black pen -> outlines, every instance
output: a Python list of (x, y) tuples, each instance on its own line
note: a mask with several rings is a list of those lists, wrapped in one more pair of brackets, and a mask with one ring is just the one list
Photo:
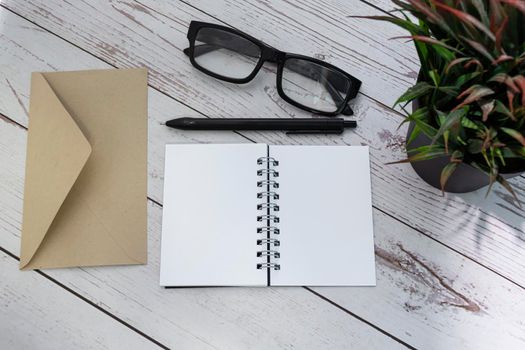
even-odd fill
[(167, 121), (166, 125), (174, 128), (188, 130), (279, 130), (286, 131), (290, 134), (297, 134), (302, 133), (311, 134), (315, 133), (338, 134), (342, 133), (345, 128), (355, 128), (357, 125), (356, 121), (346, 120), (339, 118), (256, 118), (196, 118), (184, 117)]

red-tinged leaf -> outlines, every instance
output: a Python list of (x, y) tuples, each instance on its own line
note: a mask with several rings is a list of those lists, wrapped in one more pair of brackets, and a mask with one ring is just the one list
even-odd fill
[(495, 42), (496, 49), (500, 52), (502, 51), (501, 49), (502, 37), (509, 20), (508, 16), (505, 16), (502, 23), (498, 27), (495, 32), (496, 41)]
[(487, 26), (491, 24), (490, 23), (486, 6), (486, 0), (470, 0), (470, 1), (477, 11), (483, 24)]
[(456, 99), (460, 99), (467, 95), (467, 97), (464, 101), (454, 108), (453, 111), (458, 109), (466, 105), (479, 100), (484, 97), (489, 95), (494, 94), (494, 91), (490, 88), (479, 85), (473, 85), (468, 89), (461, 93)]
[(480, 103), (480, 107), (482, 111), (482, 121), (485, 122), (488, 120), (488, 116), (493, 110), (495, 106), (495, 101), (493, 100), (491, 100), (487, 102)]
[(435, 145), (425, 145), (427, 146), (422, 146), (415, 149), (410, 150), (410, 153), (414, 155), (408, 157), (408, 158), (398, 161), (386, 163), (387, 165), (404, 163), (411, 162), (415, 162), (420, 161), (427, 160), (443, 156), (445, 155), (444, 149), (442, 147)]
[(417, 0), (407, 0), (414, 8), (422, 13), (426, 16), (433, 22), (437, 24), (444, 22), (444, 19), (436, 12), (431, 10), (431, 8), (427, 6), (424, 2)]
[(440, 185), (443, 196), (444, 195), (445, 187), (451, 175), (453, 174), (457, 167), (459, 163), (457, 162), (451, 162), (444, 167), (441, 172), (440, 179)]
[(463, 152), (457, 150), (453, 152), (452, 153), (450, 159), (451, 162), (457, 163), (461, 163), (463, 160), (464, 156)]
[(520, 11), (524, 14), (525, 14), (525, 1), (521, 0), (499, 0), (502, 2), (514, 7)]
[(491, 82), (495, 82), (502, 83), (506, 84), (509, 89), (514, 93), (519, 93), (520, 91), (519, 87), (518, 86), (511, 77), (504, 73), (498, 73), (492, 77), (487, 81)]
[(490, 28), (492, 32), (496, 32), (500, 24), (504, 17), (504, 12), (499, 0), (490, 0)]
[(494, 58), (482, 44), (473, 40), (467, 38), (463, 36), (459, 37), (471, 46), (471, 47), (487, 58), (490, 62), (494, 61)]
[(503, 54), (504, 55), (500, 55), (497, 59), (492, 62), (492, 65), (497, 65), (503, 62), (510, 61), (514, 60), (514, 57)]
[(478, 29), (484, 33), (493, 41), (495, 41), (495, 37), (493, 33), (482, 23), (478, 19), (471, 15), (462, 11), (453, 8), (443, 3), (439, 2), (434, 2), (435, 6), (441, 9), (450, 13), (465, 23)]
[(472, 59), (465, 63), (464, 68), (468, 69), (471, 65), (476, 65), (482, 68), (483, 68), (483, 66), (479, 60), (475, 59)]
[(480, 86), (478, 85), (474, 85), (472, 86), (471, 86), (465, 90), (457, 96), (457, 99), (461, 99), (462, 98), (466, 95), (470, 94), (476, 87), (476, 86)]
[(522, 75), (518, 75), (514, 77), (513, 76), (513, 80), (519, 89), (521, 94), (521, 105), (524, 106), (525, 106), (525, 77)]
[(513, 115), (514, 112), (513, 101), (515, 94), (511, 90), (507, 89), (507, 94), (508, 102), (510, 107), (510, 111)]
[(468, 57), (460, 57), (462, 58), (457, 58), (451, 61), (447, 66), (444, 72), (448, 74), (450, 69), (454, 66), (463, 62), (467, 61), (472, 59)]
[(508, 135), (512, 137), (522, 144), (524, 147), (525, 145), (525, 137), (519, 131), (505, 127), (499, 128)]

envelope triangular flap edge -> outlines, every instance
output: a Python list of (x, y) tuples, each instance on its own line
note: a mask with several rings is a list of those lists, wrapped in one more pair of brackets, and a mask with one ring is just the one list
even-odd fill
[(81, 172), (91, 153), (91, 147), (88, 141), (72, 117), (60, 101), (42, 73), (33, 73), (31, 81), (31, 100), (29, 114), (29, 120), (24, 197), (20, 268), (23, 269), (31, 260), (37, 251), (60, 208)]

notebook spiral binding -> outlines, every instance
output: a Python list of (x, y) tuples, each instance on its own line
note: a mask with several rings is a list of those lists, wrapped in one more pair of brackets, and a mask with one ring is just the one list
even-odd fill
[(274, 249), (280, 246), (280, 240), (274, 236), (281, 234), (279, 228), (271, 224), (279, 223), (279, 218), (276, 214), (279, 210), (279, 206), (277, 202), (279, 195), (276, 191), (279, 187), (279, 183), (275, 179), (279, 177), (279, 173), (275, 168), (280, 164), (277, 160), (271, 157), (261, 157), (257, 159), (257, 164), (261, 166), (257, 171), (257, 176), (262, 177), (256, 184), (262, 190), (257, 193), (257, 198), (263, 200), (257, 206), (257, 210), (261, 211), (261, 214), (257, 216), (257, 221), (265, 225), (257, 228), (257, 233), (261, 235), (261, 238), (257, 239), (257, 245), (261, 246), (261, 250), (257, 251), (257, 257), (262, 258), (261, 262), (257, 264), (257, 269), (267, 269), (280, 270), (280, 264), (274, 260), (280, 258), (280, 252)]

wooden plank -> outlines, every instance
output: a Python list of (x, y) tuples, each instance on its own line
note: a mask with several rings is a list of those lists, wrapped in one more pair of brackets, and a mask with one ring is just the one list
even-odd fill
[[(350, 346), (387, 348), (401, 346), (385, 336), (301, 289), (293, 288), (266, 288), (163, 289), (158, 286), (161, 216), (161, 207), (149, 202), (149, 257), (147, 266), (110, 267), (52, 270), (46, 270), (47, 274), (164, 344), (191, 347), (212, 345), (221, 348), (269, 348), (294, 346), (300, 348), (346, 348)], [(525, 311), (525, 291), (517, 286), (409, 228), (379, 211), (374, 210), (377, 269), (377, 288), (314, 288), (315, 292), (345, 307), (353, 313), (416, 348), (436, 348), (446, 344), (451, 348), (463, 348), (468, 345), (490, 348), (497, 344), (510, 345), (506, 348), (517, 348), (525, 346), (525, 332), (522, 316)], [(6, 188), (0, 188), (0, 245), (18, 255), (19, 251), (22, 182), (25, 128), (3, 122), (0, 127), (0, 163), (11, 165), (10, 170), (0, 169), (0, 177), (7, 180)], [(264, 334), (272, 334), (270, 340)]]
[[(166, 346), (178, 348), (222, 348), (265, 349), (297, 347), (303, 349), (362, 347), (369, 346), (380, 349), (403, 348), (401, 344), (366, 324), (338, 309), (303, 288), (213, 288), (163, 289), (159, 285), (160, 235), (162, 209), (157, 205), (149, 201), (148, 212), (148, 264), (139, 266), (80, 268), (49, 270), (45, 273)], [(26, 129), (0, 119), (0, 162), (11, 166), (0, 168), (0, 178), (7, 179), (0, 184), (0, 246), (15, 254), (19, 254), (22, 193)], [(321, 315), (324, 322), (319, 322)]]
[(381, 11), (382, 11), (390, 13), (395, 9), (398, 7), (390, 0), (366, 0), (366, 2), (375, 7)]
[[(166, 1), (147, 3), (159, 8), (159, 12), (133, 1), (108, 2), (104, 1), (76, 1), (72, 3), (54, 0), (25, 2), (13, 1), (4, 1), (2, 5), (11, 9), (103, 59), (119, 67), (145, 65), (150, 69), (150, 82), (172, 96), (209, 114), (248, 116), (291, 116), (303, 113), (281, 101), (277, 94), (274, 74), (259, 77), (252, 83), (241, 87), (212, 80), (203, 74), (196, 73), (180, 50), (188, 46), (186, 35), (188, 22), (192, 19), (210, 21), (216, 21), (196, 9), (180, 2)], [(313, 15), (307, 11), (299, 13), (304, 22), (274, 16), (270, 9), (263, 13), (252, 8), (250, 2), (223, 4), (214, 1), (209, 8), (224, 9), (224, 18), (230, 11), (241, 29), (252, 29), (254, 35), (276, 46), (322, 58), (345, 69), (364, 81), (363, 91), (391, 106), (400, 91), (405, 89), (415, 81), (417, 66), (410, 46), (400, 41), (376, 41), (374, 32), (393, 27), (376, 21), (372, 31), (363, 33), (372, 21), (346, 18), (349, 13), (341, 13), (335, 19), (327, 18), (334, 22), (342, 17), (341, 24), (332, 28), (325, 17), (322, 21), (308, 22)], [(356, 5), (365, 14), (371, 8), (356, 1)], [(218, 101), (208, 96), (216, 96), (218, 90), (225, 97)], [(316, 33), (312, 28), (322, 29), (333, 28), (330, 32)], [(290, 4), (290, 16), (299, 11)], [(392, 31), (393, 35), (401, 35), (402, 31)], [(280, 28), (277, 34), (269, 28)], [(332, 37), (339, 38), (339, 42), (333, 41)], [(348, 28), (342, 23), (348, 23), (352, 27)], [(408, 57), (397, 57), (406, 53)], [(272, 22), (264, 22), (265, 17)]]
[(0, 348), (5, 349), (114, 349), (119, 348), (142, 349), (160, 349), (160, 347), (119, 322), (101, 312), (36, 272), (20, 272), (18, 268), (18, 261), (0, 250)]
[[(392, 38), (407, 35), (405, 31), (388, 23), (350, 17), (385, 14), (362, 1), (334, 0), (302, 0), (296, 1), (278, 0), (268, 1), (246, 0), (240, 6), (238, 0), (195, 0), (189, 1), (181, 0), (203, 12), (212, 16), (216, 19), (247, 32), (275, 47), (283, 50), (317, 57), (334, 64), (361, 79), (363, 83), (361, 92), (391, 107), (399, 95), (415, 82), (420, 65), (413, 45), (405, 40)], [(179, 6), (176, 2), (160, 0), (137, 0), (151, 10), (171, 18), (178, 17), (176, 13)]]
[[(107, 61), (120, 67), (142, 65), (150, 67), (150, 84), (201, 111), (216, 116), (233, 115), (256, 116), (260, 113), (265, 116), (303, 116), (307, 115), (286, 105), (275, 96), (275, 78), (272, 72), (262, 72), (256, 83), (240, 87), (218, 82), (193, 70), (180, 50), (187, 45), (185, 35), (189, 19), (214, 20), (184, 3), (161, 3), (164, 15), (137, 3), (76, 2), (73, 7), (56, 1), (24, 3), (8, 1), (4, 4)], [(375, 206), (445, 244), (455, 249), (521, 285), (525, 285), (525, 262), (522, 258), (525, 249), (523, 212), (513, 206), (511, 198), (499, 186), (486, 200), (484, 190), (462, 195), (447, 195), (444, 199), (438, 191), (423, 183), (408, 165), (386, 166), (386, 162), (402, 158), (405, 128), (396, 131), (400, 116), (361, 95), (356, 101), (354, 107), (359, 125), (358, 129), (340, 136), (298, 136), (288, 137), (280, 133), (245, 133), (251, 140), (276, 144), (302, 143), (307, 144), (370, 144), (372, 149), (373, 201)], [(61, 51), (65, 43), (54, 41), (36, 57), (22, 54), (34, 47), (35, 38), (46, 43), (46, 35), (33, 28), (28, 35), (27, 24), (15, 23), (11, 16), (6, 16), (4, 20), (14, 22), (3, 27), (10, 29), (4, 34), (7, 49), (0, 56), (3, 61), (10, 63), (9, 77), (0, 80), (0, 84), (7, 81), (2, 88), (10, 97), (13, 110), (4, 112), (25, 126), (26, 118), (11, 89), (16, 91), (23, 105), (27, 106), (28, 79), (22, 79), (30, 70), (12, 62), (12, 55), (34, 62), (29, 66), (50, 66), (61, 67)], [(172, 133), (157, 125), (175, 113), (171, 110), (165, 113), (152, 116), (154, 125), (158, 127), (150, 144), (160, 160), (162, 156), (164, 140), (170, 142)], [(149, 193), (153, 199), (160, 201), (162, 184), (162, 163), (149, 163), (155, 177), (151, 181), (155, 190)], [(525, 183), (523, 177), (512, 180), (518, 194), (524, 199)], [(267, 32), (256, 27), (254, 22), (253, 30), (261, 30), (261, 39), (268, 41), (272, 38), (263, 37)], [(231, 8), (241, 19), (243, 5), (237, 9)], [(90, 56), (86, 68), (93, 63)], [(258, 111), (250, 115), (247, 111)]]
[[(477, 322), (480, 312), (467, 310), (453, 305), (443, 304), (443, 300), (455, 300), (457, 290), (475, 305), (484, 305), (493, 309), (509, 310), (511, 299), (521, 299), (522, 290), (435, 243), (421, 256), (418, 248), (428, 246), (428, 239), (397, 223), (380, 212), (375, 211), (376, 239), (378, 248), (378, 288), (348, 289), (316, 289), (319, 293), (359, 310), (358, 315), (382, 327), (410, 344), (423, 345), (429, 339), (428, 333), (449, 344), (468, 344), (469, 340), (454, 332), (456, 324), (443, 322), (436, 326), (428, 316), (437, 313), (477, 326), (491, 334), (490, 329), (496, 327), (488, 316)], [(57, 270), (47, 272), (71, 288), (79, 292), (164, 343), (185, 342), (195, 345), (180, 334), (167, 336), (171, 329), (163, 323), (174, 322), (181, 328), (188, 329), (191, 335), (213, 332), (205, 341), (214, 342), (219, 331), (229, 335), (240, 333), (234, 320), (217, 330), (210, 330), (223, 321), (207, 313), (223, 312), (228, 321), (247, 314), (241, 322), (248, 320), (249, 327), (241, 327), (240, 335), (233, 338), (233, 343), (254, 346), (246, 334), (262, 335), (253, 326), (276, 323), (282, 329), (286, 323), (296, 324), (304, 318), (318, 319), (319, 312), (330, 313), (325, 308), (296, 290), (286, 289), (271, 289), (267, 291), (239, 290), (179, 290), (164, 291), (157, 287), (159, 254), (160, 208), (150, 203), (150, 264), (142, 267)], [(2, 133), (1, 163), (13, 165), (2, 170), (0, 177), (7, 180), (2, 188), (1, 244), (18, 254), (19, 230), (21, 219), (22, 185), (25, 142), (24, 129), (16, 125), (6, 124), (8, 130)], [(185, 108), (153, 90), (150, 95), (150, 139), (178, 141), (186, 137), (192, 137), (194, 142), (201, 142), (214, 134), (179, 133), (162, 127), (158, 118), (171, 110), (189, 114)], [(446, 273), (438, 274), (439, 278), (413, 279), (411, 288), (422, 291), (422, 295), (414, 300), (414, 296), (406, 286), (409, 273), (401, 273), (383, 257), (400, 256), (398, 242), (417, 258), (430, 261), (440, 269), (443, 263)], [(150, 163), (150, 183), (163, 176), (155, 172), (160, 167), (163, 141), (158, 147), (150, 143), (150, 153), (160, 153)], [(263, 345), (284, 345), (288, 340), (305, 335), (295, 329), (280, 334), (283, 342)], [(457, 279), (445, 264), (449, 261), (469, 268)], [(67, 45), (63, 47), (54, 40), (45, 39), (51, 52), (74, 50)], [(478, 281), (486, 279), (499, 288), (493, 291), (477, 288)], [(348, 338), (332, 331), (328, 332), (334, 340), (333, 346), (338, 347)], [(456, 279), (451, 285), (456, 292), (447, 292), (439, 281)], [(342, 327), (346, 331), (356, 325), (344, 326), (334, 317), (327, 327)], [(505, 311), (511, 325), (510, 329), (515, 329), (516, 314)], [(418, 265), (416, 259), (406, 259), (399, 264)], [(306, 333), (319, 326), (313, 321), (307, 324)], [(296, 314), (280, 321), (282, 311)], [(518, 341), (508, 333), (505, 337), (509, 343)], [(212, 320), (201, 326), (200, 319)], [(265, 328), (265, 332), (277, 332), (273, 329)], [(357, 144), (358, 138), (347, 141)], [(409, 318), (408, 325), (400, 321)], [(149, 191), (161, 190), (155, 186)], [(471, 289), (464, 292), (464, 285)], [(437, 292), (441, 298), (433, 298)], [(82, 55), (76, 55), (79, 62)], [(128, 296), (122, 301), (123, 294)], [(206, 305), (205, 311), (200, 305)], [(303, 302), (306, 306), (298, 307)]]
[[(380, 348), (398, 348), (403, 346), (380, 332), (330, 305), (304, 289), (262, 290), (238, 289), (196, 290), (166, 290), (158, 287), (158, 273), (161, 208), (150, 202), (149, 212), (149, 264), (145, 266), (110, 268), (53, 270), (46, 273), (80, 294), (166, 345), (187, 348), (264, 348), (289, 347), (291, 343), (305, 349), (323, 347), (344, 348), (350, 344), (361, 348), (365, 344)], [(4, 117), (0, 122), (0, 162), (9, 166), (0, 168), (0, 246), (18, 254), (22, 209), (26, 129)], [(154, 185), (162, 183), (162, 173), (158, 172), (163, 160), (163, 148), (164, 140), (171, 142), (248, 142), (245, 138), (231, 132), (209, 134), (200, 132), (182, 133), (165, 128), (154, 116), (163, 116), (171, 112), (184, 115), (196, 113), (150, 88), (149, 107), (150, 122), (149, 126), (150, 140), (163, 140), (149, 147), (149, 162), (157, 165), (149, 167), (149, 191), (160, 193), (161, 188)], [(82, 52), (56, 38), (47, 35), (48, 50), (66, 55), (72, 51), (77, 53), (74, 61), (81, 62)], [(31, 36), (41, 33), (30, 26), (26, 29)], [(10, 23), (10, 28), (28, 26), (15, 21)], [(318, 316), (322, 314), (326, 324), (318, 325)], [(12, 14), (3, 12), (2, 18), (17, 18)], [(27, 64), (32, 69), (22, 68), (27, 71), (43, 69)], [(83, 63), (89, 66), (89, 55), (87, 59)], [(39, 59), (35, 65), (43, 64)], [(14, 76), (7, 79), (17, 81)]]
[[(433, 240), (424, 239), (421, 234), (406, 229), (406, 227), (390, 218), (378, 220), (377, 214), (374, 218), (378, 282), (376, 288), (312, 288), (317, 292), (344, 307), (359, 315), (367, 315), (367, 319), (382, 328), (389, 331), (408, 343), (419, 349), (522, 349), (525, 345), (525, 324), (523, 316), (525, 309), (525, 301), (518, 297), (524, 293), (523, 289), (505, 281), (506, 288), (501, 283), (501, 278), (489, 273), (482, 267), (447, 249)], [(499, 302), (504, 299), (511, 301), (504, 305)]]

